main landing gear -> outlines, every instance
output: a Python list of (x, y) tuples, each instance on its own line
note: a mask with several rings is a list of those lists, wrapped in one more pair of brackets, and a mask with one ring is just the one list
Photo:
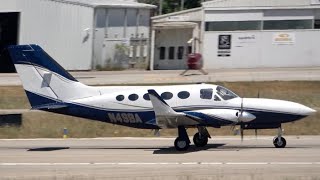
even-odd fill
[(278, 135), (273, 139), (273, 143), (276, 148), (284, 148), (286, 146), (286, 142), (285, 138), (282, 137), (283, 131), (281, 127), (281, 125), (278, 129)]
[[(188, 149), (190, 147), (190, 143), (191, 143), (185, 128), (186, 127), (180, 126), (178, 128), (178, 136), (175, 140), (174, 145), (177, 151), (184, 151)], [(206, 128), (202, 126), (199, 126), (198, 128), (198, 132), (194, 135), (193, 140), (195, 146), (200, 147), (204, 147), (208, 142), (208, 138), (211, 138)]]

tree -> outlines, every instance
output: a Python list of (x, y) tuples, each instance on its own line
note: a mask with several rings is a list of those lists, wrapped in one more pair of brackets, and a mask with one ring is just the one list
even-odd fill
[[(181, 0), (163, 0), (163, 5), (162, 14), (165, 14), (173, 12), (180, 11), (181, 4)], [(184, 0), (184, 9), (189, 9), (199, 7), (201, 6), (201, 0)], [(160, 0), (138, 0), (138, 2), (150, 4), (156, 5), (158, 7), (156, 15), (157, 14), (159, 14), (159, 4)]]

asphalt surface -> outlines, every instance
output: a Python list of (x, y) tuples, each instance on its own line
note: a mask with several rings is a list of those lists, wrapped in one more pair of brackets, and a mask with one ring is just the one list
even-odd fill
[(209, 142), (209, 146), (202, 148), (197, 148), (193, 145), (187, 152), (177, 152), (172, 145), (175, 138), (106, 138), (84, 139), (43, 139), (21, 140), (0, 140), (0, 179), (123, 179), (176, 179), (180, 180), (201, 179), (269, 179), (294, 179), (313, 180), (320, 179), (320, 136), (287, 136), (287, 148), (281, 149), (274, 148), (272, 144), (273, 137), (268, 136), (254, 137), (246, 137), (242, 143), (239, 137), (233, 136), (231, 137), (214, 137)]
[[(269, 68), (247, 69), (230, 69), (208, 70), (207, 69), (208, 75), (204, 75), (199, 71), (193, 70), (188, 72), (184, 75), (179, 75), (184, 71), (172, 70), (140, 71), (132, 71), (128, 70), (124, 71), (98, 71), (76, 72), (71, 72), (72, 75), (81, 82), (88, 85), (106, 85), (110, 84), (114, 85), (131, 84), (157, 84), (180, 83), (199, 83), (223, 81), (229, 82), (246, 81), (316, 81), (320, 80), (320, 67), (310, 67), (308, 68)], [(0, 86), (12, 86), (21, 85), (21, 81), (16, 73), (12, 73), (10, 74), (0, 74)]]

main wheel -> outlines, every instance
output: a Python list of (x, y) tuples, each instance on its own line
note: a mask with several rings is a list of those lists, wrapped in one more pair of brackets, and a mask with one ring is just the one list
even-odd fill
[(199, 132), (195, 134), (193, 138), (193, 143), (194, 141), (195, 146), (199, 147), (203, 147), (207, 145), (208, 141), (208, 137), (205, 135), (200, 135), (200, 134)]
[(276, 136), (273, 140), (273, 143), (276, 148), (284, 148), (286, 146), (286, 142), (285, 138), (281, 137), (280, 139), (277, 137)]
[(180, 151), (184, 151), (188, 149), (190, 145), (187, 140), (179, 137), (177, 137), (174, 142), (174, 147), (175, 145), (176, 150)]

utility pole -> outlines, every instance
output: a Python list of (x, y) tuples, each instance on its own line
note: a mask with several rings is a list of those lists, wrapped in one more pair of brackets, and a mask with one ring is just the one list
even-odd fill
[(184, 0), (181, 0), (180, 9), (181, 11), (184, 10)]
[(162, 7), (163, 4), (163, 0), (160, 0), (159, 3), (159, 15), (163, 15), (162, 14), (163, 5)]

